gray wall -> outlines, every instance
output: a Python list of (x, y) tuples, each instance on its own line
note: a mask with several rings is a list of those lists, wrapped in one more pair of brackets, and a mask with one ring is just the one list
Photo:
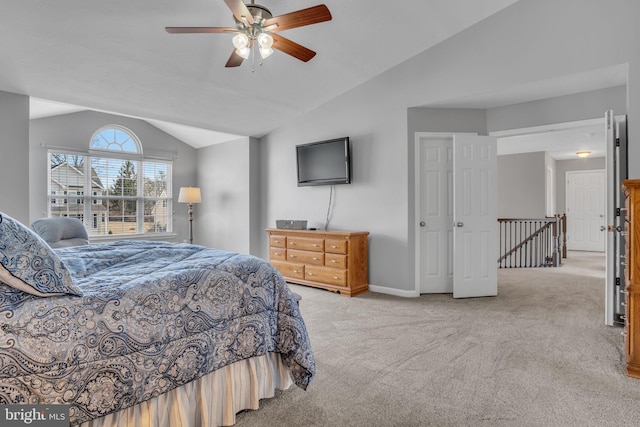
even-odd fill
[(30, 126), (28, 171), (30, 179), (29, 192), (31, 200), (29, 218), (29, 223), (46, 215), (47, 173), (47, 147), (75, 149), (85, 151), (89, 149), (91, 138), (94, 132), (103, 126), (114, 124), (124, 126), (137, 135), (142, 144), (144, 154), (148, 156), (157, 156), (165, 158), (175, 158), (173, 165), (173, 191), (174, 231), (177, 235), (177, 242), (188, 238), (188, 217), (186, 205), (177, 203), (180, 187), (196, 185), (196, 150), (144, 121), (121, 116), (90, 111), (69, 114), (31, 120)]
[(616, 87), (545, 99), (501, 107), (488, 109), (486, 113), (487, 121), (487, 130), (491, 132), (499, 130), (517, 129), (557, 123), (561, 123), (592, 119), (603, 119), (606, 111), (612, 109), (616, 115), (627, 113), (627, 89), (625, 85)]
[(27, 167), (29, 159), (29, 146), (28, 142), (29, 136), (29, 100), (26, 96), (0, 91), (0, 212), (3, 212), (21, 222), (29, 225), (29, 168)]
[[(479, 94), (487, 94), (540, 81), (629, 63), (628, 108), (631, 176), (640, 176), (640, 145), (634, 146), (634, 113), (640, 111), (640, 52), (636, 45), (638, 31), (635, 22), (640, 15), (640, 3), (633, 0), (615, 0), (605, 3), (598, 0), (521, 0), (465, 31), (397, 66), (262, 138), (262, 209), (264, 226), (272, 226), (276, 218), (302, 218), (316, 220), (325, 214), (329, 189), (323, 188), (300, 189), (295, 186), (294, 144), (349, 134), (354, 142), (354, 185), (338, 187), (332, 228), (370, 230), (369, 279), (375, 289), (407, 296), (415, 291), (414, 264), (414, 201), (412, 188), (415, 174), (413, 162), (413, 111), (406, 111), (412, 107), (446, 105), (448, 100)], [(596, 113), (582, 105), (558, 105), (557, 110), (565, 109), (563, 117), (546, 117), (543, 110), (537, 111), (535, 122), (520, 114), (512, 118), (507, 109), (488, 111), (484, 128), (489, 131), (601, 117), (604, 109)], [(268, 242), (263, 234), (260, 255), (267, 257)], [(438, 131), (433, 126), (426, 126), (419, 131)], [(617, 97), (609, 108), (619, 109)]]
[(506, 155), (498, 156), (498, 218), (544, 218), (546, 213), (545, 162), (545, 153), (541, 152)]
[(202, 190), (202, 204), (198, 205), (196, 215), (197, 238), (194, 237), (194, 243), (242, 253), (251, 253), (252, 220), (255, 216), (252, 209), (252, 189), (256, 184), (252, 166), (256, 161), (257, 146), (255, 140), (243, 139), (215, 145), (198, 150), (198, 184)]

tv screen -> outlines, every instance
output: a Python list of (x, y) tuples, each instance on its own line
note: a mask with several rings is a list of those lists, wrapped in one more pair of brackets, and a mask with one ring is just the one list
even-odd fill
[(337, 184), (349, 184), (351, 180), (350, 175), (350, 146), (349, 137), (344, 137), (336, 139), (305, 144), (296, 146), (298, 186), (326, 185)]

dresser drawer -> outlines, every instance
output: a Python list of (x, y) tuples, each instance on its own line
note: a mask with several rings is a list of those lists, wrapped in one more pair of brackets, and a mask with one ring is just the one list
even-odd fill
[(286, 248), (286, 236), (272, 235), (270, 236), (269, 237), (269, 246), (271, 247)]
[(327, 253), (325, 255), (325, 266), (334, 268), (347, 269), (347, 255)]
[(346, 270), (341, 269), (337, 269), (325, 267), (307, 266), (305, 270), (305, 279), (311, 281), (321, 282), (341, 286), (347, 286), (347, 279)]
[(300, 279), (305, 279), (305, 265), (301, 264), (279, 261), (271, 261), (271, 264), (275, 266), (281, 274), (285, 277)]
[(289, 236), (286, 242), (287, 248), (292, 249), (304, 250), (311, 251), (320, 252), (324, 252), (324, 239), (309, 238), (305, 238), (293, 236)]
[(327, 253), (347, 254), (348, 243), (347, 240), (326, 239), (325, 245), (325, 249)]
[(270, 260), (279, 260), (286, 261), (287, 257), (286, 258), (287, 251), (286, 249), (279, 247), (270, 247), (269, 254), (270, 252)]
[(300, 250), (289, 249), (287, 252), (287, 261), (293, 262), (314, 265), (325, 265), (325, 254), (320, 252), (304, 251)]

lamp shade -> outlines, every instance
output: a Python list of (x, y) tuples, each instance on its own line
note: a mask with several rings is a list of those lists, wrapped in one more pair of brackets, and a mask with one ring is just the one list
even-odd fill
[(180, 189), (178, 203), (186, 203), (190, 204), (201, 203), (202, 199), (201, 198), (201, 192), (200, 188), (196, 187), (181, 187)]

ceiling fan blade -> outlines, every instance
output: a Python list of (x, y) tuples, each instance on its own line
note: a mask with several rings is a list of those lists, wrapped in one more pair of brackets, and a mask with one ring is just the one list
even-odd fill
[(315, 56), (317, 53), (303, 46), (277, 34), (271, 34), (274, 40), (272, 47), (283, 52), (292, 56), (304, 62), (307, 62)]
[(247, 22), (251, 25), (255, 24), (254, 23), (253, 17), (250, 12), (245, 3), (241, 0), (224, 0), (227, 5), (232, 12), (235, 17), (238, 21), (243, 22), (243, 18), (245, 18)]
[(223, 27), (165, 27), (165, 29), (168, 33), (175, 34), (200, 33), (216, 33), (237, 32), (237, 28)]
[[(275, 24), (278, 25), (269, 31), (276, 32), (327, 21), (332, 19), (331, 13), (325, 4), (319, 5), (278, 16), (265, 20), (262, 27), (267, 27)], [(224, 0), (228, 2), (232, 0)]]
[(237, 53), (235, 49), (234, 49), (225, 66), (226, 67), (237, 67), (241, 65), (244, 59), (239, 55)]

